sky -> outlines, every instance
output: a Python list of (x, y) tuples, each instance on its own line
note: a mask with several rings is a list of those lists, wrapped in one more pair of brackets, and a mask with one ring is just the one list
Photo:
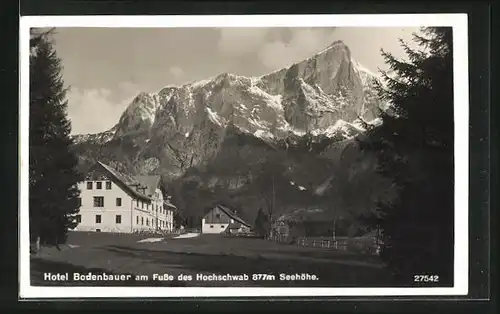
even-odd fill
[(417, 28), (348, 27), (322, 28), (255, 28), (57, 28), (53, 39), (58, 57), (62, 59), (64, 81), (70, 88), (68, 95), (68, 115), (72, 123), (72, 134), (103, 132), (111, 128), (134, 97), (140, 92), (158, 92), (165, 85), (177, 85), (207, 78), (226, 72), (247, 76), (259, 76), (290, 65), (320, 51), (336, 40), (342, 40), (350, 48), (352, 57), (374, 73), (379, 69), (388, 69), (380, 53), (381, 48), (397, 57), (404, 58), (405, 54), (398, 40), (400, 38), (412, 45), (412, 33), (419, 32)]

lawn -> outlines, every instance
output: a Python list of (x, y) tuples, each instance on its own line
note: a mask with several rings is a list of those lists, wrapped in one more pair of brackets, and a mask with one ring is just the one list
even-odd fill
[[(228, 238), (221, 235), (203, 235), (194, 238), (178, 239), (165, 238), (162, 242), (138, 243), (141, 239), (155, 237), (142, 235), (122, 235), (99, 233), (71, 232), (68, 238), (68, 245), (64, 246), (61, 251), (53, 248), (44, 248), (40, 255), (31, 257), (31, 280), (33, 285), (111, 285), (115, 286), (132, 285), (177, 286), (256, 286), (281, 287), (285, 286), (350, 287), (391, 286), (390, 277), (377, 257), (346, 252), (281, 244), (260, 239), (246, 238)], [(73, 272), (82, 273), (132, 274), (131, 280), (118, 282), (76, 282), (72, 281), (60, 282), (44, 281), (44, 273), (69, 273), (70, 280)], [(197, 274), (211, 275), (215, 274), (248, 275), (250, 280), (238, 281), (199, 281), (195, 280)], [(316, 275), (317, 280), (279, 280), (279, 274), (303, 274)], [(175, 279), (180, 275), (192, 276), (192, 281), (164, 281), (152, 280), (153, 274), (170, 275)], [(274, 280), (252, 280), (252, 274), (271, 274), (275, 276)], [(147, 275), (149, 280), (135, 280), (135, 275)]]

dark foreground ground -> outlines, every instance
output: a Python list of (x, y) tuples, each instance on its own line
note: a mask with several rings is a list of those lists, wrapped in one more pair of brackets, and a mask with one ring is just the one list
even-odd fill
[[(144, 286), (251, 286), (284, 287), (290, 286), (343, 287), (372, 287), (391, 286), (390, 277), (377, 257), (323, 249), (286, 245), (260, 239), (244, 238), (229, 238), (219, 235), (203, 235), (194, 238), (180, 239), (167, 238), (160, 242), (150, 243), (136, 243), (140, 240), (149, 237), (144, 235), (117, 235), (102, 233), (73, 232), (69, 236), (67, 245), (63, 246), (61, 252), (54, 248), (44, 248), (41, 253), (31, 258), (31, 285), (43, 286), (60, 285), (80, 285), (93, 286), (97, 285), (124, 286), (137, 285)], [(132, 274), (130, 281), (72, 281), (73, 273), (88, 274), (89, 272), (96, 274)], [(196, 281), (196, 274), (210, 275), (215, 274), (248, 275), (249, 280), (203, 281)], [(317, 280), (301, 280), (297, 277), (293, 280), (280, 280), (280, 274), (307, 274), (316, 276)], [(44, 279), (44, 273), (59, 274), (68, 273), (69, 281), (52, 281)], [(173, 276), (173, 280), (153, 280), (154, 274)], [(192, 280), (177, 280), (179, 275), (191, 276)], [(144, 275), (149, 278), (136, 278), (135, 275)], [(251, 278), (254, 273), (261, 278)]]

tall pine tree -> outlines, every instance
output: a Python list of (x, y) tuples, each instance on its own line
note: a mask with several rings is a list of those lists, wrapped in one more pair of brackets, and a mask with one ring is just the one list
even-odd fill
[(407, 284), (413, 282), (413, 276), (421, 274), (439, 276), (440, 284), (453, 284), (454, 215), (454, 146), (452, 28), (424, 28), (422, 35), (414, 35), (414, 39), (421, 49), (410, 49), (405, 43), (401, 42), (406, 52), (408, 61), (399, 60), (390, 54), (381, 51), (391, 70), (383, 73), (384, 84), (378, 84), (377, 88), (380, 96), (391, 104), (390, 108), (382, 113), (383, 124), (379, 127), (371, 129), (360, 143), (361, 148), (376, 153), (378, 160), (380, 173), (392, 180), (398, 193), (398, 199), (390, 203), (381, 203), (379, 207), (380, 217), (372, 222), (382, 229), (383, 246), (381, 256), (400, 283)]
[(259, 208), (255, 221), (254, 226), (254, 230), (257, 235), (263, 237), (269, 232), (270, 225), (269, 222), (269, 217), (263, 212), (262, 208)]
[(29, 167), (30, 173), (29, 196), (30, 234), (32, 241), (36, 241), (38, 250), (40, 244), (58, 245), (65, 242), (68, 230), (76, 226), (75, 216), (79, 210), (79, 190), (76, 184), (84, 179), (77, 169), (77, 157), (69, 150), (72, 143), (70, 136), (71, 126), (66, 116), (67, 103), (66, 96), (66, 90), (61, 74), (61, 61), (57, 56), (51, 41), (52, 31), (46, 32), (38, 32), (33, 29), (30, 41), (30, 94)]

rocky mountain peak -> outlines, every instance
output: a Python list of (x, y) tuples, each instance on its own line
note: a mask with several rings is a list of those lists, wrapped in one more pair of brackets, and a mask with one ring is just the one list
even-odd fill
[(332, 49), (345, 49), (349, 50), (348, 46), (341, 40), (336, 40), (332, 42), (325, 50)]
[(360, 116), (370, 120), (376, 118), (376, 112), (381, 105), (379, 100), (372, 97), (373, 91), (371, 79), (377, 77), (352, 59), (349, 49), (342, 41), (335, 41), (323, 50), (289, 67), (258, 77), (247, 77), (229, 73), (223, 73), (211, 78), (178, 86), (166, 86), (157, 93), (141, 93), (137, 95), (123, 113), (116, 125), (111, 130), (95, 135), (76, 136), (77, 142), (90, 144), (99, 142), (101, 146), (109, 142), (123, 143), (125, 139), (129, 142), (135, 164), (147, 159), (149, 164), (179, 173), (191, 166), (202, 162), (217, 152), (227, 133), (231, 133), (230, 126), (242, 133), (271, 144), (292, 135), (299, 136), (306, 134), (317, 136), (335, 137), (339, 135), (349, 138), (362, 131), (354, 121)]

